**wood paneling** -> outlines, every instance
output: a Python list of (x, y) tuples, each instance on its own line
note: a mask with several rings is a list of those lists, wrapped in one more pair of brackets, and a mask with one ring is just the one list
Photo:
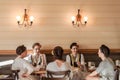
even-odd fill
[[(105, 44), (109, 46), (110, 48), (115, 49), (120, 49), (120, 14), (120, 0), (69, 0), (11, 0), (13, 1), (5, 0), (1, 0), (0, 3), (0, 50), (15, 50), (18, 45), (24, 44), (29, 49), (31, 49), (32, 44), (35, 42), (40, 42), (42, 45), (42, 49), (51, 49), (58, 45), (62, 46), (64, 49), (68, 49), (70, 44), (73, 42), (78, 42), (76, 43), (80, 44), (80, 49), (98, 49), (101, 44)], [(29, 14), (34, 16), (35, 18), (34, 22), (32, 27), (28, 29), (23, 28), (19, 28), (17, 24), (16, 19), (15, 17), (18, 15), (22, 16), (25, 8), (29, 9)], [(81, 15), (85, 16), (86, 14), (88, 17), (88, 24), (85, 26), (76, 27), (72, 26), (71, 20), (71, 16), (75, 16), (77, 13), (77, 9), (81, 8)]]
[[(87, 54), (85, 53), (90, 54), (94, 54), (98, 52), (98, 49), (80, 49), (80, 52), (84, 54)], [(15, 50), (0, 50), (0, 55), (15, 55), (16, 54)], [(46, 54), (50, 54), (52, 50), (53, 49), (44, 49), (46, 50), (43, 49), (42, 48), (41, 53)], [(111, 49), (111, 53), (114, 53), (112, 54), (116, 53), (120, 53), (120, 49)], [(66, 54), (70, 53), (70, 50), (68, 49), (64, 49), (64, 53)], [(28, 50), (28, 54), (32, 52), (32, 50)]]

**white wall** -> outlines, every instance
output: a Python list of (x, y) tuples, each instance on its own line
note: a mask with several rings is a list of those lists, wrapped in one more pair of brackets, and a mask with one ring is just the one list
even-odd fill
[[(28, 48), (29, 49), (31, 49), (32, 44), (35, 42), (39, 42), (42, 44), (42, 48), (45, 49), (52, 48), (57, 45), (63, 46), (63, 48), (68, 49), (70, 44), (73, 42), (77, 42), (80, 44), (80, 48), (87, 49), (94, 49), (98, 48), (101, 44), (105, 44), (109, 46), (114, 49), (119, 49), (120, 47), (120, 1), (118, 0), (0, 0), (0, 50), (14, 50), (17, 46), (21, 44), (25, 44)], [(29, 9), (29, 14), (34, 16), (35, 18), (34, 22), (32, 27), (28, 29), (20, 28), (18, 26), (16, 20), (16, 16), (19, 15), (23, 16), (24, 10), (25, 8)], [(71, 20), (71, 16), (76, 16), (77, 14), (77, 9), (81, 9), (81, 15), (87, 15), (89, 19), (88, 20), (88, 24), (85, 26), (76, 27), (72, 26)]]

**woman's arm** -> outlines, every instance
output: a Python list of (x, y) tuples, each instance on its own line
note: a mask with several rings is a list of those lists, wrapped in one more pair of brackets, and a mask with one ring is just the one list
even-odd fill
[(26, 59), (28, 62), (32, 64), (32, 60), (31, 59), (32, 54), (29, 54)]
[(66, 57), (66, 61), (70, 66), (71, 61), (70, 63), (70, 56), (68, 54)]
[(97, 76), (99, 74), (95, 71), (92, 72), (92, 73), (87, 76)]
[(83, 54), (81, 54), (81, 65), (85, 65), (85, 59)]
[(46, 68), (47, 64), (46, 59), (46, 55), (44, 53), (43, 58), (43, 67)]
[(41, 58), (42, 60), (41, 65), (40, 63), (41, 68), (46, 68), (47, 62), (46, 63), (46, 58), (45, 54), (41, 54)]
[(92, 73), (87, 76), (85, 80), (99, 80), (99, 77), (97, 75), (99, 74), (95, 71), (92, 72)]

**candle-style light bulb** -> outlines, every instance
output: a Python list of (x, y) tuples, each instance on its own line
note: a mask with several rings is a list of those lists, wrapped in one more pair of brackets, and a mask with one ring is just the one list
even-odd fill
[(75, 16), (72, 16), (71, 20), (72, 18), (72, 23), (74, 26), (75, 20)]
[(18, 16), (16, 17), (17, 21), (20, 21), (21, 17), (20, 19), (20, 16)]
[(75, 21), (75, 16), (72, 16), (71, 20), (72, 18), (72, 21)]
[(16, 19), (17, 19), (17, 23), (20, 24), (20, 20), (21, 20), (20, 16), (17, 16)]
[(88, 19), (88, 17), (86, 15), (84, 18), (85, 25), (87, 23)]
[(30, 21), (33, 21), (34, 19), (34, 17), (32, 16), (30, 16)]

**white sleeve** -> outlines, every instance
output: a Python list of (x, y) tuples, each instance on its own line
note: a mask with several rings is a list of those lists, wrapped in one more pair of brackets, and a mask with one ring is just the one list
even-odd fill
[(28, 62), (31, 63), (32, 63), (31, 56), (33, 55), (29, 54), (27, 57)]
[(46, 59), (46, 55), (44, 53), (43, 57), (44, 61), (44, 65), (43, 63), (44, 68), (45, 68), (47, 64)]
[(49, 70), (49, 63), (46, 68), (46, 70)]
[(15, 59), (13, 63), (11, 68), (13, 69), (11, 70), (20, 70), (23, 65), (23, 62), (22, 64), (20, 59)]
[(70, 64), (69, 65), (71, 64), (70, 57), (68, 54), (66, 57), (66, 62)]
[(46, 68), (46, 70), (52, 70), (53, 67), (52, 67), (51, 63), (49, 63)]
[(14, 59), (14, 61), (11, 68), (13, 70), (19, 70), (19, 68), (15, 61)]
[(65, 65), (66, 63), (67, 70), (72, 70), (72, 66), (68, 63), (66, 61)]
[(41, 56), (42, 62), (40, 66), (42, 66), (39, 68), (45, 68), (47, 64), (46, 63), (46, 58), (45, 54), (42, 54), (42, 58)]
[(84, 65), (85, 65), (85, 61), (84, 56), (85, 55), (81, 54), (81, 64)]
[(97, 66), (96, 72), (99, 73), (104, 69), (106, 64), (105, 65), (103, 61), (101, 62), (100, 63), (98, 67)]
[(35, 71), (34, 67), (30, 64), (27, 62), (23, 63), (24, 64), (23, 67), (28, 71), (25, 73), (30, 74), (34, 71)]

